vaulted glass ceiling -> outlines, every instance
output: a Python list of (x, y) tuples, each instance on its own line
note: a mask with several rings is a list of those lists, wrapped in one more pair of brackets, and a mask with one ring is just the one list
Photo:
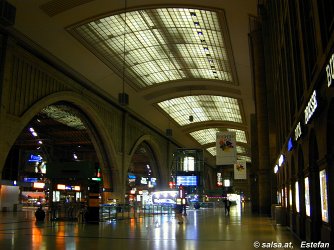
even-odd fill
[(168, 100), (158, 103), (158, 106), (171, 116), (180, 126), (183, 126), (191, 123), (188, 116), (193, 115), (193, 122), (216, 121), (226, 121), (231, 122), (242, 123), (242, 118), (239, 106), (238, 100), (234, 98), (220, 96), (202, 95), (196, 96), (188, 96), (180, 97)]
[(142, 88), (174, 80), (189, 79), (206, 79), (219, 80), (229, 84), (237, 84), (232, 77), (231, 62), (232, 58), (228, 58), (227, 47), (228, 40), (223, 30), (227, 30), (225, 21), (224, 12), (195, 9), (179, 8), (161, 8), (140, 10), (103, 17), (71, 28), (70, 32), (86, 45), (89, 49), (108, 65), (121, 74), (125, 72), (126, 77), (139, 88)]
[[(202, 145), (203, 145), (216, 142), (216, 133), (222, 131), (224, 131), (224, 129), (215, 128), (211, 128), (209, 129), (204, 129), (191, 132), (190, 133), (191, 136)], [(225, 130), (229, 131), (236, 132), (236, 141), (239, 142), (243, 143), (247, 143), (247, 141), (245, 131), (236, 129), (229, 129), (229, 128)]]

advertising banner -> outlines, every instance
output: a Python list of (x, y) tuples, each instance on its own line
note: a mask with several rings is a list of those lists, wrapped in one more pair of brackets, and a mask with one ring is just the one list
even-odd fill
[(225, 131), (223, 132), (217, 132), (216, 135), (216, 164), (219, 165), (227, 165), (236, 163), (237, 159), (236, 146), (236, 132)]
[(246, 168), (246, 161), (236, 161), (238, 162), (234, 164), (234, 179), (247, 179)]

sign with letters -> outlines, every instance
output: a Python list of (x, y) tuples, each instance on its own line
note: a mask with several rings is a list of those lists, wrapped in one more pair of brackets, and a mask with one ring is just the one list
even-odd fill
[(317, 98), (316, 93), (315, 89), (304, 111), (305, 117), (305, 124), (308, 124), (309, 121), (313, 115), (316, 110), (318, 106)]
[(326, 67), (327, 79), (328, 87), (330, 87), (331, 86), (334, 79), (334, 53), (333, 53), (329, 61), (329, 62)]

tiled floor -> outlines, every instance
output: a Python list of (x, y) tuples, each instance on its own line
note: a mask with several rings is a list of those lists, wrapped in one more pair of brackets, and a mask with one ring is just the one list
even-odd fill
[[(33, 211), (0, 213), (0, 249), (78, 249), (91, 250), (105, 249), (124, 250), (129, 249), (138, 250), (147, 249), (171, 250), (175, 249), (194, 250), (201, 249), (205, 250), (224, 249), (254, 249), (257, 242), (261, 244), (283, 243), (296, 249), (300, 249), (300, 242), (295, 238), (286, 227), (276, 227), (270, 219), (266, 217), (251, 216), (248, 208), (238, 209), (234, 206), (231, 210), (230, 216), (225, 216), (222, 208), (193, 210), (188, 210), (188, 215), (185, 223), (179, 225), (173, 216), (159, 215), (142, 218), (135, 220), (125, 220), (105, 222), (98, 224), (83, 224), (75, 222), (52, 222), (36, 223), (33, 215)], [(260, 245), (259, 249), (263, 249)]]

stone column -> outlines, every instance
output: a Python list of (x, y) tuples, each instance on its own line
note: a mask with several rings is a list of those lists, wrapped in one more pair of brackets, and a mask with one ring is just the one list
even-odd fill
[(264, 51), (262, 37), (262, 32), (259, 26), (249, 34), (250, 50), (251, 50), (254, 91), (255, 105), (257, 129), (257, 149), (258, 153), (257, 157), (258, 169), (256, 178), (259, 192), (258, 193), (258, 205), (259, 213), (269, 215), (271, 210), (271, 174), (269, 156), (269, 132), (268, 125), (267, 92), (265, 74), (265, 66)]

